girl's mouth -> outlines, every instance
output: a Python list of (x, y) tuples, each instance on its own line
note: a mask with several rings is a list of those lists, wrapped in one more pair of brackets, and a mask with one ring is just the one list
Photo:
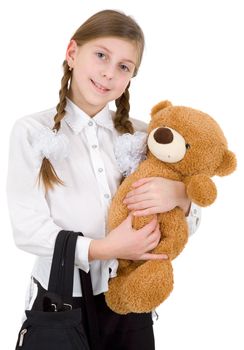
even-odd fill
[(108, 89), (102, 85), (96, 82), (91, 79), (90, 79), (92, 83), (96, 88), (99, 92), (107, 92), (111, 90), (109, 89)]

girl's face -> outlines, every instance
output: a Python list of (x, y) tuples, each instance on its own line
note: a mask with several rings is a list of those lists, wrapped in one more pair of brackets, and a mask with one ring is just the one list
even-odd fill
[(133, 75), (137, 59), (137, 52), (136, 45), (126, 40), (115, 37), (104, 37), (92, 40), (79, 47), (74, 40), (71, 40), (66, 53), (66, 59), (70, 67), (73, 67), (70, 89), (68, 97), (77, 105), (89, 115), (93, 116), (101, 110), (108, 102), (116, 99), (122, 95)]

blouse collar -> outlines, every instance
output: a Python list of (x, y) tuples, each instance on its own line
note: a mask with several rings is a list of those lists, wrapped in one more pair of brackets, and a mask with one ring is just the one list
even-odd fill
[(75, 104), (67, 97), (66, 96), (66, 101), (67, 101), (65, 109), (65, 115), (64, 119), (74, 132), (76, 134), (80, 133), (82, 129), (92, 124), (91, 123), (91, 122), (95, 122), (95, 124), (108, 129), (110, 130), (114, 130), (114, 126), (111, 114), (109, 109), (109, 105), (108, 104), (100, 111), (93, 117), (91, 117), (88, 115)]

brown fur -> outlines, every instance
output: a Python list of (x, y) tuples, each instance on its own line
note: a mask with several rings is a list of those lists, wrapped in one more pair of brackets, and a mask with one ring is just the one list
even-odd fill
[[(128, 215), (128, 210), (126, 205), (122, 203), (126, 195), (131, 189), (132, 183), (141, 178), (159, 176), (184, 182), (189, 198), (200, 206), (206, 206), (213, 203), (217, 195), (216, 187), (210, 177), (215, 175), (224, 176), (234, 172), (236, 165), (235, 155), (228, 149), (226, 140), (222, 131), (214, 119), (202, 112), (191, 108), (180, 106), (174, 106), (168, 101), (163, 101), (152, 108), (151, 121), (148, 128), (148, 134), (156, 128), (167, 126), (175, 130), (183, 136), (186, 143), (190, 145), (184, 156), (180, 161), (173, 163), (167, 163), (157, 158), (148, 150), (147, 159), (142, 162), (134, 173), (127, 177), (120, 186), (112, 201), (108, 218), (110, 231), (118, 226)], [(105, 294), (106, 302), (111, 309), (119, 314), (150, 312), (163, 302), (169, 295), (173, 288), (173, 271), (171, 262), (183, 249), (188, 239), (188, 228), (183, 210), (177, 207), (169, 212), (157, 214), (161, 232), (161, 239), (157, 247), (151, 253), (165, 253), (169, 256), (169, 260), (130, 261), (120, 259), (117, 277), (111, 279), (109, 283), (109, 290)], [(152, 216), (133, 218), (133, 228), (139, 229), (151, 220)]]

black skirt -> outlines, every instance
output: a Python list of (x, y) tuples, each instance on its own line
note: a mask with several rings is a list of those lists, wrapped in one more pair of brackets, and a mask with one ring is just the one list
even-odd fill
[[(129, 313), (125, 315), (121, 315), (114, 312), (108, 307), (105, 301), (104, 293), (101, 294), (95, 295), (94, 298), (97, 314), (100, 334), (102, 346), (102, 350), (155, 350), (153, 327), (152, 313)], [(42, 308), (41, 302), (43, 294), (47, 292), (36, 279), (35, 282), (38, 286), (38, 293), (31, 310), (41, 310)], [(72, 305), (73, 309), (81, 307), (82, 310), (84, 306), (83, 297), (73, 297), (73, 301)], [(86, 329), (87, 325), (85, 323), (84, 328)]]

